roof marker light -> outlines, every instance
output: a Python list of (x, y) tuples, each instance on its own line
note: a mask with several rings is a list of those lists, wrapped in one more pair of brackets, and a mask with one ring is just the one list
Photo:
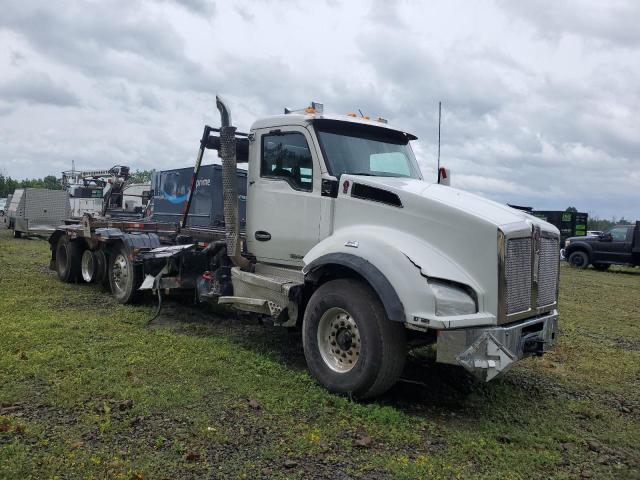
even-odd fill
[(304, 112), (308, 114), (317, 114), (315, 113), (322, 114), (323, 112), (323, 104), (318, 102), (314, 102), (312, 101), (309, 107), (301, 109), (292, 109), (285, 107), (284, 109), (284, 113), (289, 114), (301, 112)]

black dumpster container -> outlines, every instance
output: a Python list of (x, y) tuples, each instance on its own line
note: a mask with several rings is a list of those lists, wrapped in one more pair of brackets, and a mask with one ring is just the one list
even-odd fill
[[(155, 172), (152, 179), (153, 197), (153, 221), (179, 224), (188, 198), (194, 168), (188, 167), (187, 168), (175, 169)], [(201, 227), (224, 227), (222, 180), (222, 165), (203, 165), (196, 181), (196, 186), (186, 226)], [(240, 227), (244, 231), (246, 220), (246, 202), (247, 174), (246, 170), (237, 169)]]
[(561, 238), (561, 245), (563, 245), (566, 238), (577, 236), (585, 236), (587, 230), (588, 214), (581, 212), (553, 211), (539, 211), (535, 210), (532, 214), (554, 225), (560, 230)]

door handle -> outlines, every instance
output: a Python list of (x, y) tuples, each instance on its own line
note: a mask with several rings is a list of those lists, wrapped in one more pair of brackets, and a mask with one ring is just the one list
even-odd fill
[(267, 241), (271, 239), (271, 235), (269, 232), (263, 231), (256, 231), (254, 235), (255, 239), (259, 241)]

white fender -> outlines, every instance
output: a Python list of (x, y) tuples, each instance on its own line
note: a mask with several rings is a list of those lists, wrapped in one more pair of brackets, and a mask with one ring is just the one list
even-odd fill
[[(369, 262), (379, 270), (393, 287), (404, 308), (406, 322), (413, 324), (427, 324), (432, 328), (450, 328), (486, 324), (495, 324), (495, 316), (483, 311), (485, 293), (479, 284), (451, 259), (421, 239), (386, 227), (361, 225), (339, 229), (310, 250), (304, 258), (305, 267), (303, 271), (307, 273), (310, 264), (326, 255), (340, 253), (357, 256)], [(449, 280), (471, 287), (477, 293), (480, 313), (454, 317), (436, 317), (435, 312), (435, 299), (426, 277)]]

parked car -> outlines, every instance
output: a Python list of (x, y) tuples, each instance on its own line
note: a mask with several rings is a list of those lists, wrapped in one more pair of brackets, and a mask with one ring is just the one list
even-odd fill
[(5, 214), (7, 199), (5, 198), (1, 198), (0, 201), (0, 216), (4, 216)]
[(596, 236), (571, 237), (565, 241), (564, 255), (569, 264), (577, 268), (586, 268), (591, 265), (598, 270), (607, 270), (611, 265), (618, 264), (640, 266), (640, 221), (634, 225), (618, 225)]

